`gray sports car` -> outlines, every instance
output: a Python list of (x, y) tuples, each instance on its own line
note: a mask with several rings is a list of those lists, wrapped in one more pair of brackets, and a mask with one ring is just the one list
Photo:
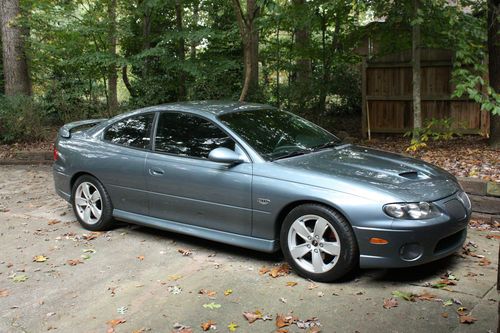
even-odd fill
[(67, 124), (60, 129), (54, 152), (54, 179), (57, 193), (73, 205), (75, 215), (83, 227), (90, 230), (107, 230), (118, 220), (195, 236), (265, 252), (282, 251), (287, 261), (300, 275), (318, 281), (332, 281), (343, 276), (355, 267), (404, 267), (422, 264), (450, 255), (463, 245), (471, 212), (471, 203), (454, 176), (439, 168), (421, 161), (395, 154), (344, 143), (331, 133), (298, 116), (261, 104), (201, 101), (154, 106), (119, 115), (111, 119), (88, 120)]

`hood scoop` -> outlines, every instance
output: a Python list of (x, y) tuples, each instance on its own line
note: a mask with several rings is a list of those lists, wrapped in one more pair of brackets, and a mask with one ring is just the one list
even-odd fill
[(408, 172), (404, 172), (397, 174), (401, 177), (412, 180), (428, 179), (429, 177), (427, 175), (417, 171), (406, 171)]

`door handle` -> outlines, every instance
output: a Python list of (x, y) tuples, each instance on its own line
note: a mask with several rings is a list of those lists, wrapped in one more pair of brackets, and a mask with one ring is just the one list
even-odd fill
[(149, 171), (150, 174), (154, 176), (162, 175), (164, 174), (164, 170), (163, 170), (159, 168), (150, 168)]

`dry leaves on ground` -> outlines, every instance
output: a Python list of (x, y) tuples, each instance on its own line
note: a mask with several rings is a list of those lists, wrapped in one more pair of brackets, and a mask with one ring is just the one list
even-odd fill
[(208, 320), (208, 321), (201, 324), (200, 327), (201, 327), (203, 331), (207, 331), (211, 329), (215, 330), (216, 328), (216, 322), (212, 321), (213, 320)]
[(285, 276), (289, 274), (291, 269), (289, 265), (285, 263), (278, 266), (271, 268), (264, 266), (259, 269), (259, 275), (263, 275), (267, 274), (272, 277), (275, 278), (282, 276)]
[(111, 320), (110, 320), (105, 323), (108, 325), (107, 333), (113, 333), (115, 332), (115, 328), (116, 326), (126, 322), (127, 321), (123, 318), (119, 318)]
[(102, 232), (92, 232), (88, 234), (84, 234), (83, 233), (82, 238), (85, 240), (89, 241), (97, 238), (101, 233)]
[(9, 296), (9, 291), (5, 289), (0, 289), (0, 297), (5, 297)]
[(46, 257), (42, 255), (37, 255), (33, 257), (33, 262), (44, 262), (48, 260), (48, 257)]
[(473, 324), (477, 319), (469, 315), (459, 315), (459, 320), (461, 324)]
[(263, 315), (261, 311), (257, 310), (253, 312), (243, 312), (243, 316), (250, 324), (253, 323), (258, 320), (262, 320), (264, 321), (268, 320), (272, 320), (272, 315)]
[(479, 262), (479, 266), (487, 266), (491, 264), (491, 261), (485, 257), (481, 258)]
[(83, 262), (79, 259), (69, 259), (71, 260), (67, 260), (67, 264), (69, 264), (71, 266), (75, 266), (79, 264), (83, 264)]
[(398, 301), (394, 298), (387, 298), (389, 299), (384, 299), (384, 301), (383, 308), (388, 309), (399, 306), (398, 305)]
[(184, 256), (190, 256), (192, 253), (192, 251), (188, 249), (178, 248), (180, 249), (176, 250)]
[(209, 297), (215, 297), (216, 295), (216, 291), (209, 290), (205, 289), (200, 289), (198, 292), (198, 294), (205, 295)]

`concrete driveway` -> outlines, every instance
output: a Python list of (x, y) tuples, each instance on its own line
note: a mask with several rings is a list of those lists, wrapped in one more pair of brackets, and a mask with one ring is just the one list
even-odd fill
[[(282, 261), (279, 255), (268, 255), (198, 239), (141, 227), (122, 226), (108, 233), (92, 234), (79, 226), (68, 204), (54, 194), (50, 166), (0, 166), (0, 332), (169, 332), (178, 330), (173, 325), (191, 326), (193, 332), (202, 332), (201, 324), (212, 319), (217, 329), (210, 332), (229, 332), (228, 324), (237, 332), (275, 332), (277, 314), (295, 316), (296, 323), (281, 328), (283, 332), (318, 332), (317, 328), (301, 328), (320, 323), (321, 332), (496, 332), (498, 325), (498, 307), (497, 276), (499, 240), (491, 235), (499, 235), (498, 230), (469, 230), (470, 252), (417, 268), (393, 270), (359, 270), (342, 282), (329, 284), (313, 283), (292, 273), (274, 278), (262, 267), (276, 271)], [(264, 316), (271, 315), (273, 320), (258, 319), (250, 325), (242, 313), (258, 311)], [(460, 323), (459, 313), (477, 319), (473, 324)], [(447, 273), (452, 274), (437, 288), (433, 288)]]

